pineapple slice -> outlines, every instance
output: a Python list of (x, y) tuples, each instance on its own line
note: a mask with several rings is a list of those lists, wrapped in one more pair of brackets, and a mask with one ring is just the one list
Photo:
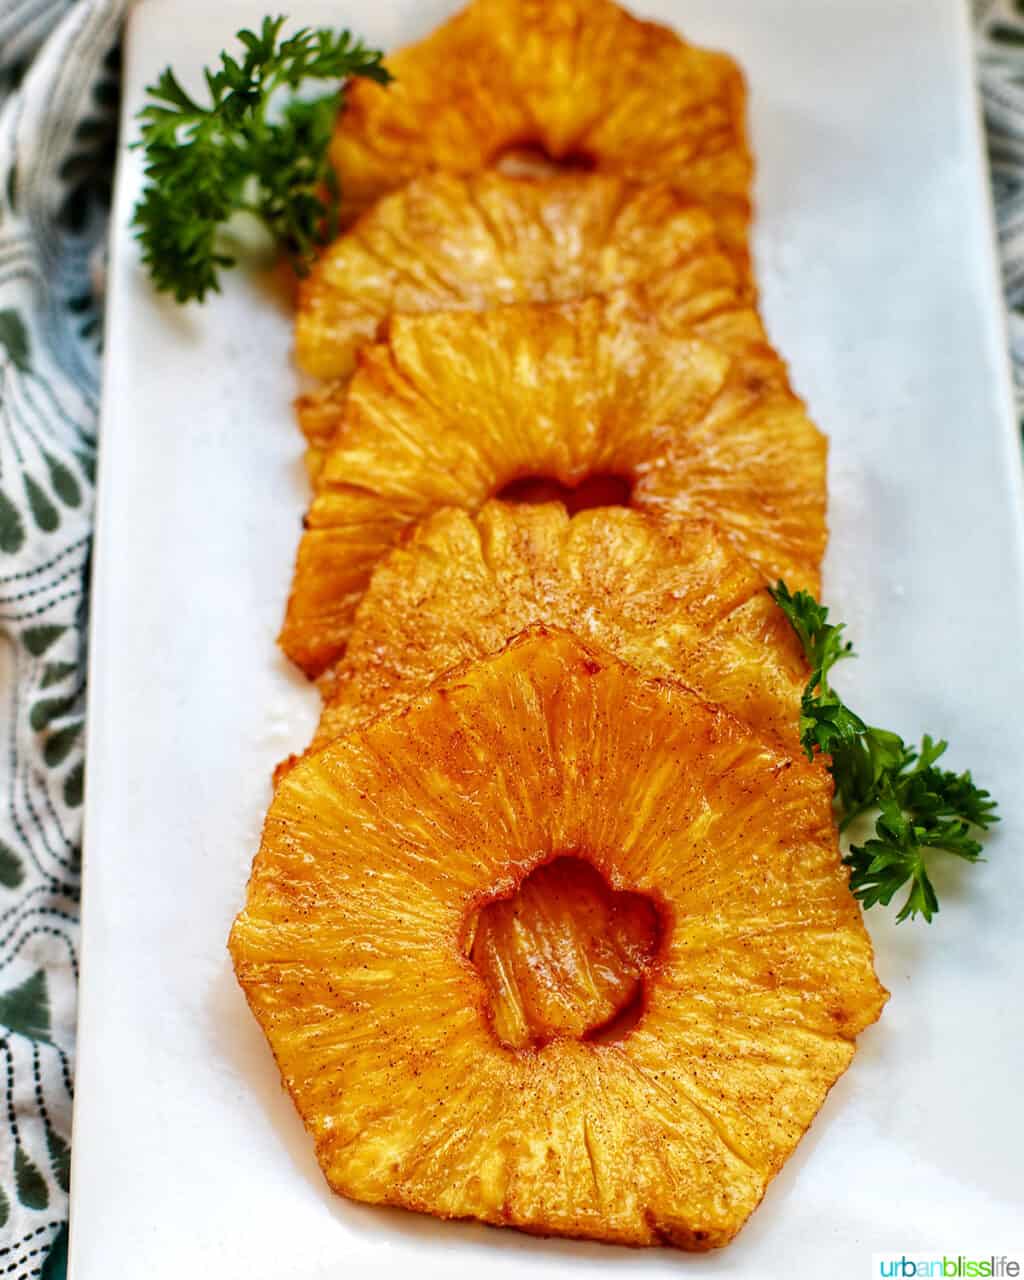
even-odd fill
[(354, 611), (375, 564), (404, 531), (444, 505), (476, 511), (485, 501), (527, 477), (543, 477), (571, 489), (595, 474), (622, 477), (632, 506), (667, 518), (710, 517), (766, 576), (815, 590), (825, 542), (825, 442), (789, 385), (784, 364), (767, 344), (755, 312), (726, 302), (688, 326), (696, 302), (685, 273), (670, 273), (652, 286), (568, 303), (509, 306), (482, 313), (454, 312), (392, 319), (388, 342), (361, 349), (358, 374), (336, 401), (337, 428), (306, 523), (280, 643), (306, 674), (317, 675), (344, 650)]
[(351, 217), (419, 173), (438, 170), (467, 175), (492, 165), (508, 151), (532, 146), (556, 161), (645, 181), (667, 180), (710, 208), (726, 242), (740, 255), (746, 252), (752, 162), (745, 134), (745, 88), (739, 67), (727, 56), (693, 47), (668, 28), (637, 20), (609, 0), (476, 0), (424, 40), (388, 57), (396, 81), (385, 88), (360, 79), (349, 85), (330, 151), (344, 198), (343, 216)]
[(570, 300), (647, 280), (689, 260), (718, 257), (722, 252), (709, 213), (666, 184), (636, 185), (611, 175), (560, 175), (545, 181), (512, 178), (491, 171), (468, 176), (441, 173), (422, 177), (380, 200), (326, 251), (300, 286), (296, 328), (296, 356), (303, 370), (322, 379), (351, 375), (358, 345), (377, 336), (388, 315), (461, 309), (482, 310), (503, 303)]
[(563, 504), (523, 505), (493, 501), (474, 517), (451, 507), (433, 514), (378, 565), (358, 610), (345, 656), (320, 679), (324, 706), (312, 749), (346, 734), (374, 714), (397, 709), (447, 669), (463, 661), (499, 651), (516, 633), (537, 622), (565, 628), (651, 675), (674, 677), (795, 754), (800, 750), (798, 727), (800, 696), (808, 674), (798, 639), (764, 588), (764, 580), (708, 520), (690, 520), (671, 526), (624, 507), (588, 510), (570, 517)]
[[(669, 531), (641, 513), (617, 508), (583, 512), (570, 519), (563, 505), (521, 506), (492, 501), (474, 519), (456, 508), (434, 514), (378, 566), (359, 608), (345, 657), (320, 681), (325, 703), (313, 750), (382, 712), (395, 710), (456, 663), (497, 651), (530, 623), (549, 622), (594, 642), (648, 674), (675, 677), (796, 754), (800, 697), (807, 673), (799, 643), (756, 572), (707, 521), (690, 521)], [(558, 1025), (596, 1030), (631, 1004), (650, 949), (651, 923), (643, 903), (613, 903), (587, 864), (569, 862), (535, 872), (516, 898), (493, 907), (474, 945), (473, 958), (487, 976), (499, 1039), (516, 1047), (544, 1042)]]
[[(554, 1234), (705, 1250), (728, 1242), (746, 1220), (853, 1056), (855, 1035), (878, 1017), (887, 995), (874, 976), (871, 946), (840, 861), (831, 813), (831, 781), (822, 766), (776, 751), (733, 717), (667, 680), (650, 679), (566, 634), (528, 632), (499, 654), (455, 670), (399, 712), (379, 717), (299, 764), (278, 787), (230, 946), (237, 974), (334, 1189), (355, 1199)], [(484, 978), (466, 953), (482, 906), (509, 896), (534, 868), (567, 853), (587, 859), (614, 889), (649, 898), (662, 926), (658, 954), (647, 975), (638, 1023), (610, 1041), (561, 1033), (540, 1049), (509, 1050), (496, 1037)]]

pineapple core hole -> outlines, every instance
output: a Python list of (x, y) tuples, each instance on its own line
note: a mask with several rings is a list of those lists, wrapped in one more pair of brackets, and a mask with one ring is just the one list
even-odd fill
[(598, 473), (588, 476), (575, 487), (568, 487), (551, 478), (540, 476), (521, 477), (507, 485), (496, 494), (497, 498), (510, 502), (534, 504), (557, 501), (563, 503), (570, 515), (591, 508), (629, 505), (633, 486), (627, 478), (619, 475)]
[(467, 950), (487, 989), (493, 1033), (504, 1046), (518, 1049), (537, 1048), (560, 1036), (602, 1042), (616, 1041), (627, 1035), (643, 1013), (645, 982), (662, 940), (659, 916), (653, 902), (642, 894), (614, 891), (594, 865), (576, 856), (562, 856), (534, 870), (511, 897), (495, 900), (479, 910), (469, 928)]
[(511, 177), (542, 178), (550, 177), (562, 172), (590, 172), (596, 168), (596, 161), (592, 155), (582, 152), (569, 152), (559, 157), (554, 157), (542, 146), (530, 144), (508, 146), (492, 159), (493, 166), (500, 172)]

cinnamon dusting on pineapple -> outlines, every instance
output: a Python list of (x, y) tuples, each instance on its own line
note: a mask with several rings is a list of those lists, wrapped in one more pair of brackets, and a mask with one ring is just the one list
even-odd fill
[[(886, 997), (872, 970), (871, 947), (846, 882), (831, 821), (831, 788), (823, 767), (781, 755), (733, 718), (668, 680), (651, 680), (564, 632), (534, 627), (499, 654), (458, 668), (396, 713), (380, 716), (300, 763), (278, 787), (231, 946), (238, 977), (266, 1034), (332, 1187), (353, 1198), (553, 1234), (701, 1249), (725, 1245), (752, 1211), (853, 1055), (853, 1037), (877, 1017)], [(467, 912), (516, 885), (561, 849), (580, 848), (613, 889), (647, 895), (668, 923), (635, 1025), (612, 1043), (560, 1034), (533, 1051), (508, 1051), (493, 1036), (484, 981), (464, 953)]]

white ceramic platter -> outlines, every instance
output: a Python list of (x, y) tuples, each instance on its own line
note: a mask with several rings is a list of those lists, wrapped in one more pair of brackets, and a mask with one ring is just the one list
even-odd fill
[[(758, 172), (756, 253), (767, 321), (818, 421), (831, 437), (831, 534), (826, 593), (863, 655), (841, 673), (845, 690), (875, 723), (952, 738), (951, 764), (969, 765), (1002, 801), (1005, 818), (982, 867), (941, 867), (939, 919), (894, 927), (885, 912), (869, 912), (879, 971), (893, 998), (806, 1138), (739, 1239), (721, 1254), (695, 1258), (541, 1239), (352, 1205), (331, 1195), (229, 968), (225, 942), (255, 848), (274, 762), (307, 740), (314, 701), (274, 649), (306, 495), (291, 402), (290, 319), (255, 272), (236, 271), (207, 306), (182, 309), (150, 292), (127, 224), (140, 186), (140, 155), (122, 151), (112, 242), (90, 692), (83, 976), (74, 1142), (71, 1280), (394, 1278), (608, 1276), (869, 1277), (876, 1251), (1000, 1252), (1024, 1247), (1024, 1110), (1022, 1104), (1024, 646), (1020, 472), (964, 12), (957, 0), (636, 0), (639, 8), (739, 57), (747, 71)], [(144, 86), (169, 62), (193, 85), (239, 25), (257, 23), (263, 6), (202, 0), (149, 0), (132, 14), (126, 50), (126, 121), (142, 106)], [(293, 21), (349, 25), (386, 48), (422, 35), (452, 7), (443, 0), (295, 0)]]

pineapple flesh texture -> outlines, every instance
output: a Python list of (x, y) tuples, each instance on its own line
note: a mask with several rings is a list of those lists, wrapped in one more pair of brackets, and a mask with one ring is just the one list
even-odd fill
[(747, 255), (752, 163), (745, 130), (745, 85), (737, 64), (725, 55), (693, 47), (668, 28), (636, 19), (609, 0), (476, 0), (424, 40), (388, 56), (395, 81), (385, 88), (360, 79), (349, 86), (331, 147), (331, 160), (340, 180), (346, 219), (356, 215), (386, 193), (428, 170), (470, 174), (495, 164), (509, 150), (532, 146), (554, 161), (586, 166), (641, 182), (667, 181), (709, 208), (727, 245), (739, 256)]
[[(755, 570), (732, 549), (710, 521), (690, 521), (668, 530), (640, 512), (618, 509), (586, 511), (569, 518), (563, 505), (519, 506), (492, 501), (474, 518), (454, 508), (435, 513), (379, 565), (358, 611), (345, 657), (320, 680), (324, 703), (313, 751), (373, 716), (400, 707), (444, 671), (466, 660), (498, 651), (528, 624), (549, 623), (572, 631), (648, 674), (674, 677), (797, 754), (799, 702), (807, 672), (797, 639)], [(544, 1042), (557, 1028), (598, 1029), (631, 1004), (649, 952), (651, 924), (643, 903), (623, 902), (612, 912), (604, 888), (583, 863), (542, 868), (514, 899), (491, 910), (474, 942), (473, 958), (487, 979), (499, 1039), (516, 1047)]]
[[(295, 335), (297, 361), (304, 371), (322, 379), (350, 376), (358, 346), (378, 336), (387, 316), (459, 309), (484, 310), (500, 304), (570, 300), (645, 281), (690, 260), (722, 252), (709, 212), (667, 184), (636, 184), (608, 174), (560, 174), (544, 180), (518, 179), (489, 171), (465, 176), (448, 173), (426, 175), (381, 199), (326, 250), (299, 288)], [(312, 426), (316, 415), (300, 415), (300, 421)]]
[[(841, 863), (831, 813), (831, 784), (824, 768), (764, 743), (750, 728), (671, 681), (648, 678), (564, 632), (532, 630), (498, 654), (457, 669), (399, 711), (379, 717), (298, 764), (278, 787), (230, 945), (236, 971), (334, 1190), (355, 1199), (552, 1234), (703, 1250), (727, 1243), (743, 1225), (853, 1056), (855, 1035), (877, 1018), (887, 996), (874, 975), (871, 946)], [(658, 913), (663, 931), (636, 1026), (612, 1043), (560, 1034), (539, 1049), (509, 1050), (495, 1036), (486, 983), (467, 953), (468, 933), (482, 906), (511, 895), (531, 870), (562, 855), (585, 857), (616, 891), (645, 895)]]
[(472, 925), (467, 950), (487, 989), (491, 1019), (498, 1042), (512, 1048), (540, 1047), (559, 1035), (599, 1037), (620, 1033), (625, 1021), (635, 1015), (660, 937), (658, 914), (650, 900), (638, 894), (614, 893), (592, 865), (576, 857), (561, 857), (532, 871), (512, 898), (490, 903)]
[(699, 297), (716, 300), (694, 321), (695, 289), (686, 272), (666, 276), (647, 287), (567, 303), (507, 306), (483, 313), (457, 312), (392, 319), (387, 342), (361, 349), (357, 374), (336, 402), (337, 426), (306, 521), (280, 642), (288, 656), (314, 677), (345, 650), (354, 612), (375, 565), (405, 531), (445, 505), (473, 512), (522, 477), (544, 477), (571, 489), (595, 474), (621, 476), (630, 486), (630, 506), (668, 520), (698, 517), (713, 519), (737, 549), (769, 578), (785, 578), (791, 587), (817, 590), (825, 538), (826, 443), (789, 385), (784, 363), (766, 342), (756, 313), (712, 288)]

